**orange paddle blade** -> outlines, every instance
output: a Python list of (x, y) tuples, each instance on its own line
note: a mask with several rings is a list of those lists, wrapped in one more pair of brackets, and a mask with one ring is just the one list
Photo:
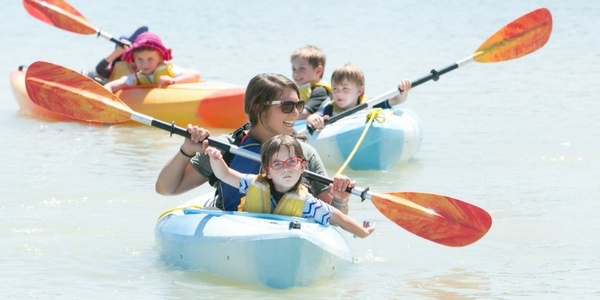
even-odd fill
[(130, 120), (132, 112), (130, 108), (112, 93), (93, 80), (80, 73), (61, 66), (46, 62), (38, 61), (29, 66), (26, 73), (26, 88), (28, 95), (34, 103), (45, 108), (72, 118), (85, 121), (103, 123), (117, 123)]
[(34, 17), (44, 22), (61, 29), (72, 32), (83, 34), (93, 34), (97, 33), (97, 29), (84, 18), (78, 11), (63, 0), (23, 0), (23, 4), (27, 12)]
[(540, 8), (525, 15), (505, 26), (488, 39), (475, 51), (474, 60), (478, 62), (495, 62), (504, 61), (521, 57), (535, 51), (545, 45), (549, 38), (552, 30), (552, 17), (548, 9), (544, 8)]
[(447, 196), (425, 193), (403, 192), (393, 192), (382, 194), (373, 194), (371, 200), (379, 211), (395, 223), (409, 231), (421, 237), (443, 245), (455, 247), (465, 246), (473, 243), (485, 235), (491, 226), (492, 222), (491, 216), (484, 210), (471, 204)]

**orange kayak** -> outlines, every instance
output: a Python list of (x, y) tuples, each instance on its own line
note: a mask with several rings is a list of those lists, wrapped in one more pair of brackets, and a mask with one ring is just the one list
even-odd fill
[[(222, 128), (231, 129), (241, 127), (247, 120), (243, 106), (245, 87), (229, 83), (214, 81), (206, 81), (195, 83), (177, 84), (162, 88), (154, 86), (142, 86), (126, 88), (115, 94), (133, 110), (166, 122), (174, 121), (177, 125), (185, 127), (188, 123), (210, 128)], [(25, 81), (26, 67), (22, 66), (10, 73), (10, 81), (12, 90), (21, 111), (39, 118), (53, 120), (74, 120), (39, 106), (30, 100), (26, 90)], [(138, 123), (129, 121), (121, 124), (133, 125)]]

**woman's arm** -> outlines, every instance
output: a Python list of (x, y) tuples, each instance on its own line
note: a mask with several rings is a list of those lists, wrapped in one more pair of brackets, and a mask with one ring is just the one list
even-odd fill
[(208, 177), (203, 175), (192, 166), (190, 159), (198, 152), (203, 152), (208, 146), (208, 141), (205, 139), (210, 135), (209, 131), (203, 128), (189, 124), (186, 129), (190, 134), (190, 138), (185, 140), (177, 152), (165, 165), (159, 174), (155, 186), (156, 192), (162, 195), (177, 195), (188, 191), (203, 184), (208, 181)]

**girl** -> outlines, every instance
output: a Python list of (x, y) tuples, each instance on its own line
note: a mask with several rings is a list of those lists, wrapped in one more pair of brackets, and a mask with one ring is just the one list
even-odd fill
[(106, 84), (104, 87), (113, 93), (127, 86), (144, 85), (157, 85), (161, 87), (165, 87), (172, 84), (181, 83), (196, 82), (201, 81), (201, 75), (196, 71), (190, 70), (186, 70), (172, 64), (170, 61), (172, 59), (171, 50), (163, 45), (161, 39), (155, 34), (148, 32), (144, 32), (137, 37), (131, 47), (126, 50), (122, 57), (123, 60), (135, 65), (137, 72), (133, 74), (127, 75)]
[[(209, 156), (211, 166), (216, 176), (228, 185), (239, 188), (240, 192), (247, 195), (241, 202), (238, 210), (261, 213), (270, 213), (300, 217), (312, 218), (320, 224), (327, 226), (330, 220), (351, 233), (362, 238), (369, 236), (375, 229), (375, 225), (371, 226), (368, 221), (364, 221), (362, 226), (354, 220), (343, 213), (311, 195), (306, 186), (302, 184), (303, 178), (302, 174), (306, 166), (306, 162), (301, 145), (295, 138), (288, 135), (279, 134), (268, 140), (263, 146), (261, 153), (261, 173), (257, 175), (243, 174), (229, 168), (223, 159), (222, 153), (218, 149), (208, 146), (204, 153)], [(344, 192), (337, 192), (337, 194), (346, 194), (340, 198), (348, 199), (349, 194)], [(333, 189), (333, 183), (330, 187)]]

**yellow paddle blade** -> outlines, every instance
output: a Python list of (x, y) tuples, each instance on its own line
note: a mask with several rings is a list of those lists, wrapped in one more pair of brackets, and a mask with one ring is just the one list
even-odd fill
[(42, 107), (72, 118), (84, 121), (103, 123), (117, 123), (130, 120), (132, 112), (120, 99), (93, 80), (80, 73), (61, 66), (46, 62), (38, 61), (29, 66), (26, 73), (26, 90), (32, 101)]
[(484, 63), (504, 61), (521, 57), (535, 51), (545, 45), (551, 35), (552, 27), (552, 17), (548, 9), (544, 8), (540, 8), (529, 13), (521, 17), (505, 26), (489, 38), (477, 49), (473, 55), (475, 61)]
[(97, 29), (84, 18), (78, 11), (63, 0), (23, 0), (23, 4), (27, 12), (32, 16), (48, 24), (64, 30), (81, 34), (93, 34), (97, 33)]

